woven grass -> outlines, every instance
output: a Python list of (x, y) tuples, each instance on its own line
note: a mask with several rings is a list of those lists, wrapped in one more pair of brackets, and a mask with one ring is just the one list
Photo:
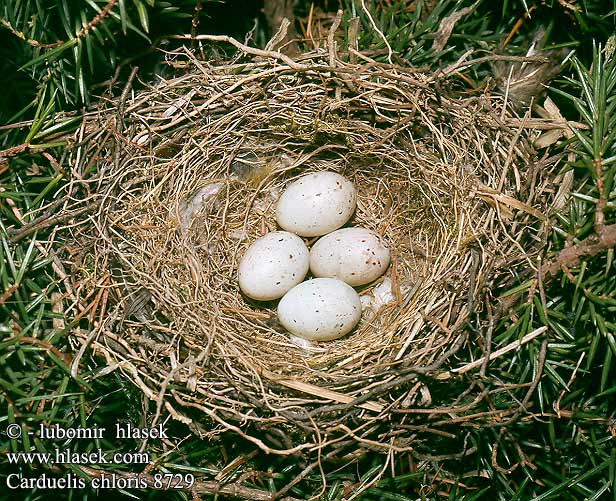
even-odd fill
[[(532, 145), (538, 129), (565, 126), (521, 119), (511, 114), (499, 95), (459, 96), (452, 91), (454, 69), (428, 76), (411, 69), (378, 63), (359, 53), (312, 52), (293, 60), (271, 53), (245, 51), (233, 61), (215, 66), (182, 52), (169, 59), (179, 76), (105, 102), (86, 120), (69, 156), (74, 178), (68, 188), (64, 213), (76, 215), (64, 232), (74, 267), (70, 279), (78, 315), (91, 321), (91, 330), (78, 330), (74, 374), (86, 349), (104, 356), (109, 366), (103, 372), (120, 371), (157, 404), (156, 422), (165, 411), (206, 437), (226, 432), (243, 436), (266, 452), (282, 454), (315, 451), (352, 460), (368, 450), (394, 452), (418, 450), (417, 433), (435, 431), (427, 425), (414, 426), (411, 414), (445, 409), (452, 421), (471, 407), (458, 393), (446, 402), (431, 402), (429, 384), (486, 366), (488, 360), (518, 348), (519, 344), (492, 348), (490, 326), (506, 309), (496, 296), (533, 267), (545, 244), (549, 217), (560, 199), (551, 178), (552, 158), (539, 156)], [(364, 312), (360, 326), (344, 338), (307, 349), (294, 344), (276, 323), (275, 302), (258, 304), (240, 295), (236, 270), (242, 254), (256, 238), (276, 229), (275, 204), (279, 192), (299, 175), (320, 170), (337, 171), (353, 181), (358, 191), (358, 209), (349, 224), (371, 228), (381, 235), (392, 249), (392, 263), (385, 276), (391, 281), (394, 301)], [(361, 295), (371, 295), (381, 279), (358, 290)], [(495, 416), (463, 417), (465, 421), (489, 422)]]

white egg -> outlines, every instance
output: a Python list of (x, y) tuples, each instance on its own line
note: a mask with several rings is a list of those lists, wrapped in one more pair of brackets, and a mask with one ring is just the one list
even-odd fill
[(356, 191), (352, 182), (334, 172), (318, 172), (305, 175), (290, 184), (281, 195), (277, 205), (276, 216), (279, 227), (302, 236), (312, 237), (326, 234), (344, 225), (352, 215), (356, 206)]
[(350, 332), (360, 320), (362, 308), (359, 296), (353, 288), (340, 280), (329, 278), (316, 278), (302, 283), (291, 289), (280, 301), (278, 307), (278, 318), (280, 323), (292, 334), (309, 340), (324, 341), (336, 339)]
[(310, 252), (310, 270), (315, 277), (332, 277), (343, 281), (350, 285), (355, 286), (363, 285), (371, 282), (383, 274), (389, 265), (390, 261), (390, 251), (383, 243), (379, 235), (372, 231), (364, 228), (352, 227), (337, 230), (319, 239), (313, 246)]
[(283, 231), (276, 231), (267, 234), (255, 241), (247, 250), (240, 261), (238, 271), (239, 285), (244, 294), (256, 300), (265, 301), (280, 298), (288, 291), (303, 280), (309, 268), (309, 251), (301, 238), (294, 234)]

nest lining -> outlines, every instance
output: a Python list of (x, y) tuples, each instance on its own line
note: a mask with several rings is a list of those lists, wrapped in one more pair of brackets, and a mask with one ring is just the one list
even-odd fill
[[(84, 173), (95, 158), (99, 173), (89, 185), (87, 199), (99, 208), (92, 217), (70, 227), (73, 240), (81, 246), (85, 264), (76, 279), (83, 297), (100, 287), (110, 287), (117, 297), (87, 340), (113, 364), (124, 369), (148, 397), (162, 402), (175, 417), (194, 424), (191, 406), (223, 428), (244, 434), (268, 451), (277, 449), (261, 441), (259, 430), (240, 431), (233, 423), (294, 424), (301, 430), (333, 426), (344, 415), (361, 411), (361, 420), (372, 422), (414, 401), (417, 389), (412, 373), (436, 373), (467, 338), (464, 328), (470, 314), (482, 311), (485, 288), (506, 279), (517, 266), (526, 265), (541, 248), (552, 194), (540, 174), (526, 175), (532, 152), (524, 131), (508, 126), (499, 98), (446, 98), (415, 71), (375, 64), (325, 63), (326, 54), (313, 54), (300, 69), (268, 62), (238, 63), (214, 67), (188, 58), (191, 71), (135, 95), (130, 102), (102, 108), (89, 125), (95, 132), (73, 151), (74, 172)], [(276, 229), (274, 213), (277, 194), (298, 175), (329, 169), (351, 178), (358, 191), (358, 208), (349, 225), (368, 227), (383, 236), (392, 251), (392, 264), (387, 272), (396, 301), (364, 314), (358, 328), (344, 338), (320, 344), (317, 350), (301, 349), (276, 328), (274, 303), (258, 304), (241, 296), (237, 282), (237, 264), (246, 247), (260, 236)], [(368, 295), (381, 280), (359, 290)]]

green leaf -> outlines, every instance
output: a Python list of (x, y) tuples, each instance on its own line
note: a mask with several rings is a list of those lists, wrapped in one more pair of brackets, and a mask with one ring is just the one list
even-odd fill
[(51, 63), (65, 51), (73, 47), (77, 44), (77, 39), (74, 38), (58, 46), (50, 49), (44, 50), (39, 56), (34, 58), (23, 65), (18, 69), (21, 71), (34, 66), (42, 62), (47, 62)]
[(141, 25), (144, 31), (147, 33), (149, 32), (149, 21), (147, 9), (141, 0), (132, 0), (137, 9)]
[(126, 35), (127, 31), (127, 27), (129, 23), (128, 16), (127, 16), (125, 0), (119, 0), (120, 17), (122, 30), (123, 34)]
[(26, 251), (25, 255), (22, 259), (20, 265), (19, 271), (15, 277), (15, 283), (16, 285), (20, 284), (29, 265), (31, 260), (36, 256), (36, 252), (34, 247), (36, 242), (36, 234), (32, 239)]
[[(84, 41), (86, 45), (88, 60), (90, 71), (92, 73), (94, 72), (93, 45), (93, 39), (91, 35), (92, 30), (91, 28), (90, 32), (85, 37)], [(84, 11), (81, 11), (81, 20), (83, 26), (87, 25), (87, 20)]]
[(550, 489), (549, 489), (539, 496), (535, 497), (533, 501), (540, 501), (551, 498), (555, 494), (563, 493), (565, 490), (580, 484), (587, 479), (601, 472), (608, 467), (608, 462), (602, 463), (589, 470), (583, 474), (577, 475), (570, 479), (567, 479)]

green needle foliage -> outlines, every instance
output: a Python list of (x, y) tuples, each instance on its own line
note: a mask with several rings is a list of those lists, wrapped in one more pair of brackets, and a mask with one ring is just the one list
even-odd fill
[[(198, 20), (199, 12), (195, 12), (195, 1), (168, 2), (155, 0), (83, 0), (76, 2), (65, 0), (31, 0), (27, 1), (4, 1), (0, 13), (0, 39), (4, 42), (1, 47), (4, 87), (7, 91), (0, 102), (0, 121), (14, 121), (28, 116), (28, 110), (42, 102), (51, 103), (55, 111), (75, 108), (90, 102), (92, 84), (127, 75), (130, 70), (124, 67), (137, 59), (147, 66), (152, 66), (147, 57), (155, 48), (163, 27), (174, 26), (177, 31), (190, 30), (191, 18)], [(12, 115), (8, 115), (8, 110), (14, 110)]]
[[(539, 388), (542, 408), (557, 415), (548, 417), (544, 441), (561, 459), (564, 468), (554, 480), (549, 477), (551, 490), (543, 494), (542, 499), (576, 495), (599, 500), (608, 489), (614, 495), (614, 444), (616, 407), (614, 403), (615, 383), (613, 359), (616, 354), (616, 275), (614, 271), (614, 244), (599, 252), (581, 257), (579, 264), (568, 267), (546, 291), (547, 300), (537, 312), (544, 317), (557, 337), (546, 359), (546, 375)], [(591, 66), (587, 68), (577, 59), (573, 60), (576, 71), (575, 77), (566, 79), (575, 93), (560, 92), (573, 102), (582, 122), (589, 127), (585, 130), (574, 129), (575, 138), (563, 145), (564, 151), (574, 155), (568, 167), (575, 170), (575, 182), (568, 214), (561, 214), (553, 235), (552, 248), (556, 260), (566, 246), (580, 246), (605, 232), (607, 227), (616, 223), (616, 155), (615, 77), (614, 38), (605, 49), (596, 48)]]

